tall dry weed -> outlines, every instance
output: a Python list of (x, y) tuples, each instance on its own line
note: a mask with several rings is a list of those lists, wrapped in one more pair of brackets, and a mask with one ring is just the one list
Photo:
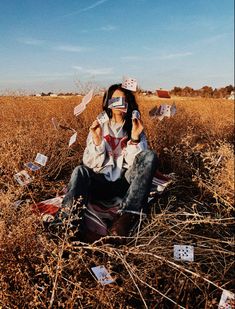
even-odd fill
[[(78, 242), (71, 244), (67, 232), (59, 237), (48, 234), (44, 229), (39, 217), (32, 213), (32, 204), (60, 193), (70, 176), (72, 169), (81, 161), (89, 126), (101, 109), (101, 97), (95, 97), (85, 112), (77, 118), (73, 116), (73, 108), (82, 101), (80, 97), (54, 98), (5, 97), (0, 99), (1, 158), (0, 163), (0, 242), (0, 303), (3, 308), (97, 308), (173, 308), (178, 306), (190, 308), (213, 308), (217, 306), (223, 289), (233, 290), (234, 264), (234, 252), (232, 232), (233, 188), (234, 180), (233, 141), (233, 105), (231, 101), (206, 99), (176, 99), (177, 113), (173, 118), (160, 121), (149, 118), (148, 111), (156, 105), (174, 102), (157, 99), (137, 97), (150, 146), (159, 154), (162, 172), (176, 172), (176, 179), (170, 188), (157, 199), (151, 210), (151, 215), (144, 221), (135, 237), (130, 238), (125, 246), (106, 245), (102, 240), (91, 245)], [(19, 187), (12, 178), (14, 174), (24, 168), (24, 162), (34, 161), (37, 151), (50, 157), (47, 166), (34, 174), (34, 181), (26, 187)], [(173, 260), (173, 244), (192, 244), (195, 248), (195, 263), (181, 263)], [(114, 285), (102, 286), (97, 283), (91, 271), (91, 267), (104, 264), (116, 280)], [(52, 128), (51, 117), (56, 117), (61, 125), (76, 129), (78, 133), (78, 141), (72, 148), (68, 148), (68, 141), (73, 131)], [(17, 208), (13, 202), (19, 199), (25, 201)]]

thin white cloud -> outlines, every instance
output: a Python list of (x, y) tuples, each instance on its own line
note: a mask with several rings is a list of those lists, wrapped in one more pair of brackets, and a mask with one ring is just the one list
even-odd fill
[(172, 59), (185, 57), (193, 55), (193, 53), (191, 52), (185, 52), (183, 53), (176, 53), (168, 54), (157, 57), (155, 58), (162, 60)]
[(46, 44), (44, 43), (47, 43), (47, 47), (51, 49), (68, 52), (75, 52), (73, 53), (88, 51), (93, 50), (90, 48), (86, 47), (77, 45), (69, 44), (64, 44), (56, 45), (52, 42), (49, 43), (44, 40), (42, 40), (31, 38), (18, 38), (17, 41), (22, 44), (26, 45), (37, 46), (41, 46)]
[(32, 38), (18, 38), (17, 40), (18, 42), (26, 45), (39, 46), (43, 45), (45, 42), (46, 41)]
[(102, 26), (98, 28), (91, 29), (87, 30), (89, 29), (83, 29), (79, 31), (82, 33), (86, 33), (98, 31), (109, 32), (114, 31), (118, 29), (118, 27), (113, 25), (104, 25), (106, 26)]
[(112, 25), (108, 25), (104, 26), (97, 30), (105, 31), (110, 32), (108, 31), (113, 31), (117, 29), (117, 27)]
[(151, 57), (153, 56), (147, 56), (149, 55), (143, 56), (135, 56), (137, 55), (123, 56), (121, 58), (121, 60), (128, 61), (144, 61), (161, 60), (166, 60), (180, 58), (190, 56), (194, 54), (191, 52), (183, 52), (181, 53), (175, 53), (162, 55)]
[(72, 45), (69, 44), (65, 45), (59, 45), (54, 47), (54, 49), (61, 51), (70, 52), (76, 52), (74, 53), (79, 52), (90, 51), (91, 49), (89, 48), (76, 45)]
[(73, 66), (72, 68), (85, 74), (92, 75), (96, 75), (94, 76), (101, 75), (109, 75), (113, 73), (113, 68), (87, 68), (87, 69), (80, 66)]
[(109, 0), (100, 0), (96, 2), (91, 5), (86, 7), (80, 10), (82, 11), (82, 12), (90, 10), (108, 1)]
[(64, 17), (66, 17), (78, 14), (82, 12), (85, 12), (93, 9), (99, 6), (108, 1), (110, 0), (100, 0), (98, 1), (97, 1), (91, 5), (83, 8), (79, 10), (75, 11), (74, 11), (63, 16)]

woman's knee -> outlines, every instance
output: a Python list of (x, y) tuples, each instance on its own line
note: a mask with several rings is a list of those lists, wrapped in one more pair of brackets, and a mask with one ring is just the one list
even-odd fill
[(82, 178), (86, 177), (89, 177), (89, 171), (87, 167), (83, 165), (78, 165), (80, 166), (75, 167), (75, 169), (73, 170), (71, 178), (84, 177)]
[(138, 154), (140, 155), (138, 155), (141, 161), (143, 162), (143, 161), (148, 164), (148, 163), (152, 165), (153, 164), (158, 164), (158, 158), (157, 154), (153, 151), (149, 149), (145, 150), (143, 150), (143, 151)]

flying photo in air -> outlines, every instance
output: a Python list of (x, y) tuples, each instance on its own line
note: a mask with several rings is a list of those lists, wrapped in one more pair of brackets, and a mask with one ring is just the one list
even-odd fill
[(125, 77), (123, 80), (122, 84), (122, 88), (132, 91), (136, 91), (137, 87), (137, 80), (133, 78), (129, 77)]

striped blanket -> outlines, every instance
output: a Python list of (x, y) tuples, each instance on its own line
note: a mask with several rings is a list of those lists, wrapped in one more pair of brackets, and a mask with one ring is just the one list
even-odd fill
[[(100, 237), (108, 235), (108, 229), (117, 215), (119, 208), (120, 203), (120, 199), (114, 199), (113, 205), (107, 204), (107, 201), (89, 202), (87, 206), (83, 212), (83, 227), (86, 226), (86, 232), (96, 234)], [(64, 196), (65, 195), (61, 195), (50, 199), (48, 199), (33, 205), (33, 211), (41, 215), (42, 221), (49, 223), (53, 221), (56, 214), (61, 207)], [(148, 202), (152, 201), (157, 195), (162, 194), (168, 185), (173, 181), (172, 178), (167, 175), (164, 175), (157, 171), (152, 182), (152, 186), (151, 191), (149, 195)]]

